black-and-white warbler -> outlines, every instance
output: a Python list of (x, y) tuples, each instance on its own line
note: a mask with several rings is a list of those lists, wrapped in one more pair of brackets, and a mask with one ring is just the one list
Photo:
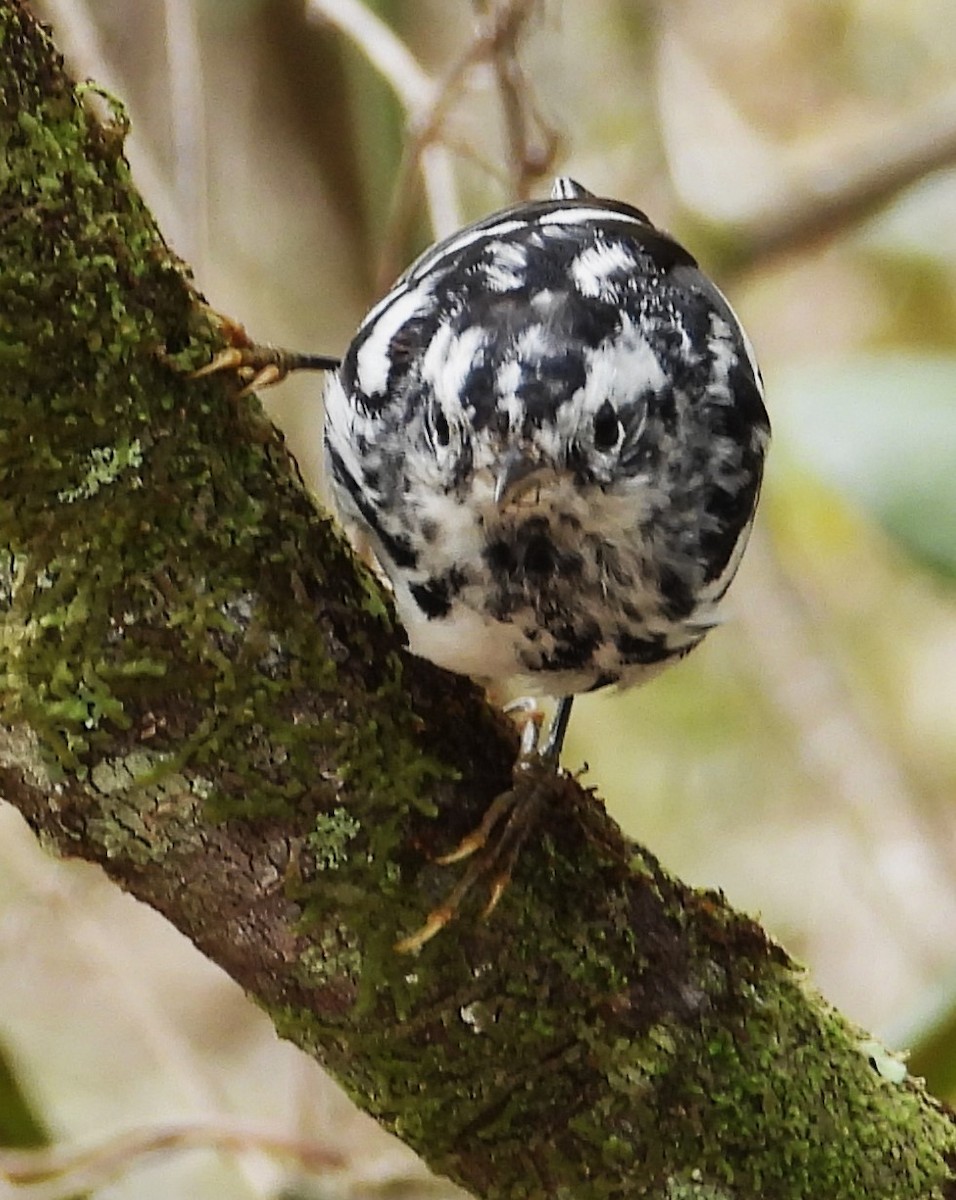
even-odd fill
[[(737, 569), (753, 519), (769, 435), (759, 372), (746, 335), (727, 301), (682, 247), (628, 204), (598, 198), (564, 177), (547, 200), (518, 204), (469, 226), (422, 254), (365, 318), (327, 390), (325, 436), (330, 481), (343, 519), (363, 533), (388, 578), (413, 652), (451, 670), (486, 682), (514, 679), (527, 691), (565, 698), (612, 684), (628, 686), (647, 679), (691, 650), (717, 622), (716, 609)], [(546, 752), (556, 757), (571, 702), (566, 698)]]

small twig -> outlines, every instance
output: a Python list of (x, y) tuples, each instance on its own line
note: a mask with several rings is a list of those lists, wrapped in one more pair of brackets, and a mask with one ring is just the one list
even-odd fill
[[(479, 38), (470, 44), (437, 85), (430, 104), (418, 113), (409, 115), (408, 125), (409, 135), (399, 167), (382, 244), (376, 286), (381, 291), (394, 277), (398, 269), (398, 249), (414, 213), (415, 191), (413, 185), (415, 173), (443, 131), (443, 125), (454, 102), (463, 90), (470, 70), (480, 58), (482, 42)], [(439, 231), (433, 215), (432, 227), (437, 236)], [(449, 233), (461, 223), (456, 212), (456, 221)], [(451, 142), (443, 136), (444, 147), (449, 148)]]
[[(464, 90), (472, 70), (488, 58), (494, 49), (495, 30), (483, 29), (465, 48), (440, 80), (435, 84), (430, 103), (416, 112), (410, 111), (408, 115), (409, 135), (392, 195), (392, 201), (383, 243), (376, 283), (381, 291), (398, 271), (397, 252), (415, 210), (413, 182), (416, 170), (430, 154), (439, 139), (446, 149), (455, 148), (460, 156), (480, 161), (472, 147), (460, 147), (446, 134), (445, 125), (451, 109)], [(439, 225), (433, 213), (432, 230), (439, 238), (461, 226), (461, 214), (456, 210), (451, 226)]]
[[(513, 0), (497, 8), (488, 0), (475, 0), (475, 6), (487, 26), (482, 39), (494, 71), (500, 98), (507, 143), (513, 195), (518, 199), (528, 199), (533, 182), (548, 170), (556, 151), (558, 137), (546, 124), (532, 102), (530, 87), (517, 59), (517, 41), (539, 0)], [(535, 146), (531, 131), (536, 126), (542, 144)]]
[(223, 1120), (182, 1122), (126, 1131), (85, 1149), (57, 1146), (35, 1150), (0, 1152), (0, 1182), (10, 1183), (25, 1200), (62, 1200), (66, 1197), (99, 1188), (129, 1171), (146, 1156), (165, 1151), (201, 1148), (240, 1153), (252, 1150), (272, 1156), (292, 1157), (302, 1166), (315, 1172), (342, 1169), (346, 1162), (341, 1155), (314, 1142), (275, 1133), (245, 1123)]
[[(477, 33), (443, 77), (436, 81), (420, 65), (395, 33), (357, 0), (308, 0), (309, 14), (332, 24), (352, 39), (391, 86), (406, 112), (409, 135), (395, 187), (385, 234), (377, 282), (383, 288), (397, 271), (397, 250), (415, 210), (414, 178), (419, 169), (424, 180), (432, 230), (439, 239), (460, 227), (462, 220), (445, 126), (451, 110), (475, 68), (489, 61), (494, 67), (501, 97), (509, 156), (512, 195), (527, 197), (532, 182), (550, 167), (558, 141), (531, 101), (529, 87), (515, 57), (515, 43), (539, 0), (512, 0), (488, 14), (483, 3), (478, 5), (483, 18)], [(462, 153), (480, 162), (469, 147)], [(536, 129), (539, 144), (535, 144), (531, 130)]]
[[(449, 136), (446, 126), (451, 109), (461, 96), (476, 68), (486, 63), (497, 63), (501, 55), (508, 55), (507, 79), (503, 94), (506, 132), (511, 148), (509, 159), (510, 193), (517, 197), (527, 196), (531, 182), (551, 165), (558, 140), (531, 102), (529, 90), (514, 56), (514, 44), (538, 0), (511, 0), (488, 19), (479, 5), (483, 18), (474, 37), (436, 85), (432, 102), (426, 109), (410, 116), (408, 141), (397, 178), (383, 246), (377, 283), (381, 289), (393, 278), (398, 268), (397, 253), (414, 212), (414, 174), (420, 160), (437, 141), (481, 166), (489, 175), (508, 181), (499, 168), (483, 159), (471, 146), (463, 146)], [(533, 148), (526, 130), (535, 124), (542, 136), (543, 148)]]
[[(327, 21), (353, 40), (392, 88), (413, 125), (418, 114), (428, 111), (434, 103), (438, 90), (436, 83), (420, 66), (404, 44), (388, 26), (357, 0), (308, 0), (308, 13), (315, 18)], [(450, 156), (446, 148), (434, 141), (423, 148), (419, 159), (433, 231), (440, 237), (452, 232), (462, 224)]]
[(421, 67), (402, 41), (389, 26), (358, 0), (308, 0), (308, 11), (311, 16), (328, 22), (350, 37), (393, 89), (405, 108), (411, 112), (423, 110), (431, 103), (435, 90), (435, 83)]

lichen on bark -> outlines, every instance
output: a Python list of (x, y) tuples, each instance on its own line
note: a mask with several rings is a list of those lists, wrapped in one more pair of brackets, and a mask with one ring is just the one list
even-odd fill
[(186, 374), (216, 348), (219, 328), (134, 191), (122, 151), (124, 123), (71, 83), (49, 40), (17, 0), (0, 0), (0, 383), (0, 787), (50, 846), (99, 862), (122, 886), (159, 909), (262, 1003), (281, 1031), (330, 1068), (360, 1104), (411, 1143), (436, 1168), (483, 1196), (873, 1198), (892, 1200), (955, 1196), (951, 1173), (956, 1138), (949, 1117), (866, 1038), (817, 998), (782, 950), (716, 895), (689, 890), (623, 837), (575, 780), (555, 778), (541, 830), (492, 920), (477, 920), (477, 901), (413, 961), (394, 953), (394, 938), (418, 924), (454, 878), (429, 860), (463, 834), (509, 780), (515, 736), (472, 686), (408, 656), (384, 598), (308, 495), (278, 433), (230, 380), (191, 381)]

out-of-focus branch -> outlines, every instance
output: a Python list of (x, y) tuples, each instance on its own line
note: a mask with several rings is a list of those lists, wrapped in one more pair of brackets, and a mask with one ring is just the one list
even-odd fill
[(173, 145), (173, 179), (178, 210), (190, 217), (184, 224), (188, 240), (176, 243), (180, 253), (189, 260), (198, 277), (203, 274), (208, 250), (208, 193), (203, 59), (200, 50), (198, 22), (193, 0), (163, 0), (166, 48), (165, 58), (170, 90), (169, 115)]
[[(449, 134), (447, 123), (451, 110), (464, 92), (475, 68), (490, 61), (496, 62), (503, 53), (514, 63), (514, 45), (535, 5), (537, 0), (512, 0), (483, 19), (476, 34), (448, 69), (438, 84), (431, 104), (409, 120), (409, 135), (396, 183), (379, 268), (379, 283), (383, 288), (399, 270), (398, 252), (414, 210), (414, 174), (425, 150), (439, 140), (501, 179), (507, 187), (508, 177), (496, 165), (483, 162), (472, 146), (461, 146)], [(543, 121), (539, 121), (545, 149), (532, 152), (527, 145), (525, 108), (530, 106), (529, 92), (510, 87), (511, 104), (502, 101), (506, 132), (513, 153), (508, 157), (513, 195), (522, 195), (526, 186), (519, 181), (531, 176), (546, 159), (549, 164), (556, 140)]]
[(794, 179), (784, 204), (754, 219), (752, 223), (732, 231), (734, 244), (724, 276), (754, 270), (780, 255), (795, 253), (865, 220), (894, 200), (899, 193), (935, 172), (956, 166), (956, 87), (892, 127), (881, 129), (871, 140), (847, 151), (843, 158), (829, 162)]
[(307, 1170), (326, 1172), (342, 1168), (346, 1163), (340, 1154), (317, 1143), (276, 1133), (245, 1123), (221, 1119), (181, 1122), (122, 1132), (89, 1147), (75, 1148), (60, 1145), (25, 1151), (0, 1151), (0, 1184), (9, 1183), (23, 1200), (61, 1200), (102, 1187), (127, 1173), (148, 1156), (200, 1148), (224, 1151), (239, 1155), (253, 1151), (275, 1157), (292, 1158)]
[(356, 43), (371, 63), (389, 83), (405, 108), (412, 113), (425, 109), (432, 101), (436, 86), (405, 45), (389, 26), (359, 0), (308, 0), (307, 10), (312, 17), (332, 24)]

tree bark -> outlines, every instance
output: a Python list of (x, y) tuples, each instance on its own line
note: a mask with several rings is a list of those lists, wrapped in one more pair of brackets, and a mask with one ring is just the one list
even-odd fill
[(620, 834), (595, 797), (568, 777), (553, 778), (540, 830), (491, 920), (478, 919), (479, 897), (414, 959), (394, 952), (395, 939), (417, 927), (457, 877), (431, 860), (476, 824), (492, 798), (510, 785), (515, 734), (472, 685), (407, 655), (387, 601), (306, 492), (280, 435), (232, 380), (191, 381), (186, 374), (217, 349), (217, 326), (134, 190), (123, 155), (124, 118), (68, 78), (49, 38), (19, 0), (0, 0), (0, 136), (3, 144), (0, 243), (0, 791), (54, 851), (97, 861), (118, 884), (163, 913), (270, 1013), (280, 1033), (320, 1060), (362, 1106), (419, 1151), (431, 1166), (482, 1197), (914, 1198), (955, 1197), (956, 1136), (950, 1117), (892, 1057), (827, 1006), (779, 947), (716, 894), (688, 889)]

